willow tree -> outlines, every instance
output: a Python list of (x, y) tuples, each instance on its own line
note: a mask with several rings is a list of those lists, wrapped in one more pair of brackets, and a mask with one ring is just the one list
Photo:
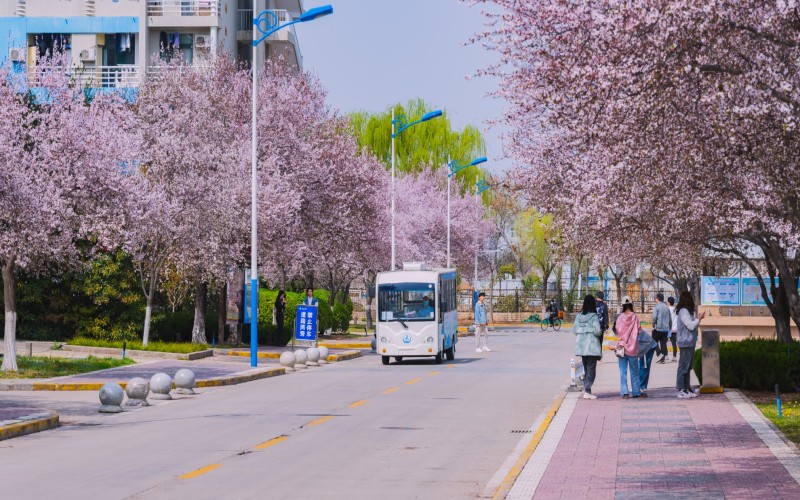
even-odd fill
[[(434, 169), (445, 167), (449, 158), (464, 166), (477, 157), (484, 156), (486, 151), (484, 138), (478, 128), (468, 125), (462, 131), (454, 130), (446, 111), (442, 117), (411, 127), (398, 136), (395, 141), (396, 155), (395, 159), (398, 172), (405, 173), (418, 173), (425, 169), (425, 165), (433, 165)], [(350, 114), (350, 126), (357, 139), (359, 147), (366, 149), (381, 161), (389, 169), (391, 165), (391, 153), (392, 109), (396, 117), (403, 115), (411, 122), (418, 119), (426, 113), (435, 109), (420, 99), (414, 99), (403, 105), (399, 103), (382, 112), (372, 113), (361, 111)], [(467, 168), (456, 174), (456, 179), (463, 189), (474, 186), (477, 180), (485, 176), (480, 168)]]

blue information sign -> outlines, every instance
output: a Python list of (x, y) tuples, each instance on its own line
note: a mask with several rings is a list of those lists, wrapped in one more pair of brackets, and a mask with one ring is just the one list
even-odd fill
[(740, 279), (737, 277), (720, 277), (702, 276), (701, 281), (701, 305), (729, 305), (736, 306), (740, 305)]
[(316, 347), (317, 339), (317, 329), (318, 307), (314, 306), (298, 305), (296, 309), (296, 313), (294, 337), (294, 343), (300, 345), (304, 345)]

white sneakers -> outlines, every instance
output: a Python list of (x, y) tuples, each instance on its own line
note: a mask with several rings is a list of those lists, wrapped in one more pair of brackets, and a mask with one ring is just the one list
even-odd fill
[(475, 352), (478, 353), (479, 353), (483, 352), (483, 348), (482, 350), (479, 346), (478, 348), (476, 348)]
[(685, 391), (687, 390), (682, 390), (678, 392), (677, 397), (681, 399), (694, 398), (698, 397), (698, 395), (697, 391), (692, 389), (693, 390)]
[(491, 352), (491, 349), (487, 346), (486, 346), (482, 349), (486, 352)]
[(588, 393), (584, 392), (582, 397), (584, 398), (582, 399), (588, 399), (590, 400), (597, 399), (597, 396), (590, 393)]

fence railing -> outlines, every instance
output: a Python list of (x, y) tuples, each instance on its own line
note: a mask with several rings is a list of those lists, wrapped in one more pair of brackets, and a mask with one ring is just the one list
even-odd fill
[(148, 0), (147, 5), (147, 15), (155, 17), (162, 16), (220, 16), (220, 2), (217, 0)]
[(141, 83), (141, 73), (137, 65), (119, 65), (115, 66), (71, 67), (70, 68), (41, 66), (28, 67), (27, 78), (29, 86), (39, 86), (47, 74), (55, 71), (64, 72), (73, 84), (83, 87), (115, 88), (138, 87)]
[[(242, 31), (251, 31), (253, 28), (253, 9), (239, 9), (238, 11), (238, 21), (237, 30)], [(288, 11), (284, 9), (276, 9), (271, 11), (275, 14), (277, 23), (279, 24), (283, 24), (292, 20), (292, 19)]]

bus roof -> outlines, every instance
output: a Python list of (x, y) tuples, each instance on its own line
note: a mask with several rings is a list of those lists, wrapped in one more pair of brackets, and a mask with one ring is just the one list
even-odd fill
[(390, 283), (423, 281), (434, 281), (440, 276), (447, 278), (455, 278), (456, 274), (456, 269), (429, 269), (424, 271), (416, 270), (407, 270), (385, 271), (378, 274), (376, 283)]

